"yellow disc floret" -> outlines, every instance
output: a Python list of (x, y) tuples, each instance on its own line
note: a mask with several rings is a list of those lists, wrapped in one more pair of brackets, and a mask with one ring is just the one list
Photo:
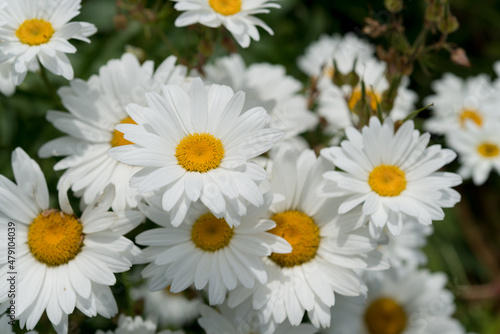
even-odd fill
[(398, 196), (402, 191), (406, 189), (406, 183), (407, 185), (405, 174), (403, 171), (396, 166), (388, 165), (381, 165), (374, 168), (369, 176), (368, 182), (372, 190), (378, 194), (382, 196)]
[(315, 223), (313, 219), (304, 213), (299, 211), (292, 210), (274, 214), (270, 219), (276, 222), (276, 227), (267, 231), (281, 237), (288, 241), (292, 247), (292, 252), (287, 254), (282, 254), (272, 253), (269, 258), (281, 267), (292, 267), (303, 264), (313, 259), (316, 255), (319, 246), (320, 240), (319, 228)]
[[(110, 143), (114, 147), (126, 145), (135, 144), (131, 142), (124, 138), (124, 134), (121, 132), (115, 129), (113, 133), (113, 136)], [(123, 119), (119, 124), (138, 124), (130, 117), (126, 117), (128, 118)]]
[(500, 149), (498, 145), (491, 143), (486, 142), (479, 145), (477, 149), (480, 155), (487, 158), (492, 158), (497, 157), (500, 153)]
[(192, 226), (191, 234), (191, 238), (196, 247), (208, 252), (214, 252), (229, 245), (230, 242), (234, 233), (232, 229), (223, 218), (217, 218), (210, 212), (199, 217)]
[(192, 172), (198, 172), (203, 173), (216, 168), (219, 167), (221, 161), (224, 157), (225, 152), (221, 140), (208, 133), (193, 133), (183, 138), (177, 146), (175, 155), (179, 164), (186, 170)]
[(30, 225), (28, 231), (28, 244), (30, 251), (34, 258), (48, 266), (58, 266), (67, 263), (74, 258), (80, 251), (83, 244), (84, 233), (82, 225), (74, 215), (69, 215), (57, 210), (46, 210), (37, 216)]
[(220, 14), (227, 16), (233, 15), (238, 13), (241, 9), (241, 4), (242, 6), (241, 0), (209, 0), (209, 4), (213, 10)]
[(49, 42), (55, 31), (54, 30), (51, 23), (46, 21), (42, 19), (32, 19), (24, 21), (16, 31), (16, 35), (22, 44), (26, 44), (32, 46), (40, 45)]
[(405, 330), (407, 323), (407, 316), (403, 308), (398, 303), (391, 299), (387, 298), (380, 298), (370, 304), (366, 310), (364, 317), (365, 323), (369, 333), (372, 334), (400, 334)]
[(463, 127), (465, 126), (465, 122), (468, 120), (473, 121), (476, 125), (481, 126), (482, 126), (483, 120), (481, 115), (477, 110), (468, 108), (464, 108), (461, 112), (459, 116), (460, 125)]
[[(366, 100), (367, 103), (373, 111), (377, 111), (377, 103), (380, 103), (381, 100), (379, 95), (370, 90), (367, 89), (365, 92)], [(354, 89), (348, 101), (348, 106), (351, 111), (355, 108), (356, 104), (361, 100), (362, 96), (362, 91), (359, 89)]]

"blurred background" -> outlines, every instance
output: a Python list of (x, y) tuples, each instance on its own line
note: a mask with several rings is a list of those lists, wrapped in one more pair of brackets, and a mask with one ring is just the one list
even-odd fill
[[(194, 68), (202, 62), (209, 62), (231, 49), (239, 51), (248, 63), (267, 62), (284, 65), (289, 73), (308, 86), (308, 78), (297, 69), (296, 60), (310, 43), (316, 40), (323, 34), (361, 33), (366, 17), (374, 17), (382, 23), (390, 19), (382, 1), (351, 0), (347, 1), (315, 0), (292, 0), (280, 1), (282, 8), (260, 17), (274, 30), (275, 36), (270, 36), (261, 30), (261, 42), (253, 42), (248, 49), (241, 49), (231, 42), (229, 35), (202, 27), (175, 28), (173, 23), (178, 14), (173, 9), (173, 3), (162, 0), (140, 1), (82, 0), (82, 14), (76, 19), (93, 23), (100, 29), (89, 44), (72, 40), (79, 52), (69, 56), (75, 70), (75, 77), (86, 80), (110, 59), (119, 58), (127, 48), (138, 47), (135, 51), (142, 59), (152, 59), (157, 64), (173, 53), (181, 62)], [(484, 186), (476, 187), (469, 180), (459, 187), (463, 200), (455, 208), (446, 210), (446, 220), (434, 223), (435, 230), (425, 249), (429, 259), (429, 268), (433, 271), (444, 271), (449, 277), (448, 287), (456, 296), (457, 310), (455, 316), (469, 331), (482, 334), (500, 334), (500, 177), (493, 172)], [(444, 50), (431, 54), (426, 60), (427, 72), (417, 65), (411, 77), (410, 87), (420, 96), (417, 108), (422, 107), (422, 99), (431, 94), (431, 83), (448, 71), (464, 77), (485, 73), (494, 77), (493, 64), (500, 59), (500, 2), (492, 0), (452, 0), (450, 4), (451, 12), (457, 17), (460, 27), (447, 40), (466, 50), (471, 64), (469, 68), (456, 65), (450, 59), (450, 54)], [(44, 120), (47, 109), (64, 110), (51, 99), (46, 87), (38, 75), (31, 73), (12, 98), (0, 97), (0, 173), (12, 179), (10, 156), (13, 149), (20, 146), (32, 157), (37, 157), (37, 151), (42, 144), (62, 135)], [(424, 0), (405, 0), (402, 14), (406, 37), (412, 42), (421, 31), (426, 3)], [(58, 177), (62, 174), (51, 169), (58, 159), (36, 159), (41, 164), (51, 189), (55, 190)], [(204, 34), (221, 42), (224, 46), (199, 43)], [(49, 78), (54, 87), (66, 85), (66, 81), (49, 73)], [(444, 138), (433, 136), (434, 143), (442, 144)], [(387, 43), (382, 39), (369, 40), (373, 43)], [(456, 162), (447, 167), (456, 171)], [(429, 111), (424, 111), (420, 116), (429, 117)]]

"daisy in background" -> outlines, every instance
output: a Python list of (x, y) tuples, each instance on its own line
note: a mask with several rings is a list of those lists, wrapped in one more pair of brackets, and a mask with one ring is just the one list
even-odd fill
[[(47, 184), (40, 168), (22, 149), (18, 148), (12, 153), (12, 167), (17, 184), (0, 175), (0, 224), (5, 232), (10, 221), (14, 223), (16, 231), (16, 264), (17, 278), (16, 315), (22, 328), (33, 329), (45, 311), (57, 333), (68, 333), (68, 316), (77, 308), (88, 317), (99, 315), (110, 318), (119, 311), (110, 288), (116, 281), (114, 273), (128, 271), (134, 261), (139, 260), (140, 250), (129, 240), (122, 236), (132, 230), (144, 219), (140, 212), (130, 211), (119, 213), (108, 212), (114, 196), (114, 189), (110, 187), (85, 208), (81, 216), (76, 218), (70, 205), (65, 191), (59, 191), (59, 203), (61, 210), (50, 208)], [(0, 292), (0, 303), (8, 304), (6, 279), (8, 265), (6, 257), (2, 257), (0, 265)], [(7, 234), (1, 233), (0, 240), (1, 245), (7, 245)]]
[(396, 237), (387, 231), (385, 229), (382, 235), (380, 245), (378, 249), (390, 262), (392, 267), (406, 267), (417, 268), (418, 266), (427, 264), (427, 258), (422, 249), (427, 243), (427, 237), (433, 233), (433, 227), (431, 226), (424, 225), (412, 220), (404, 222), (401, 232), (401, 234)]
[(233, 308), (250, 299), (253, 308), (262, 314), (262, 323), (282, 323), (287, 319), (294, 326), (301, 324), (305, 311), (314, 327), (327, 327), (330, 323), (330, 307), (335, 304), (336, 295), (358, 296), (365, 291), (365, 286), (357, 272), (362, 269), (367, 270), (382, 270), (388, 268), (388, 263), (376, 249), (378, 245), (375, 239), (371, 238), (366, 223), (366, 219), (359, 210), (343, 215), (336, 214), (341, 202), (337, 199), (321, 198), (318, 194), (323, 182), (322, 174), (328, 170), (328, 162), (321, 158), (317, 158), (312, 150), (303, 151), (300, 155), (294, 150), (283, 149), (275, 156), (270, 179), (272, 192), (283, 199), (272, 204), (266, 217), (276, 222), (276, 227), (270, 231), (288, 241), (292, 247), (292, 252), (285, 254), (272, 254), (265, 259), (265, 267), (268, 278), (267, 283), (257, 285), (252, 289), (240, 287), (230, 293), (227, 304)]
[(448, 134), (464, 128), (467, 122), (471, 122), (480, 127), (491, 122), (500, 122), (500, 115), (498, 112), (498, 105), (500, 104), (499, 91), (492, 83), (490, 78), (485, 74), (465, 79), (460, 78), (455, 75), (447, 72), (441, 79), (433, 82), (432, 87), (436, 94), (426, 98), (424, 102), (426, 104), (434, 103), (433, 112), (432, 116), (424, 123), (424, 127), (427, 131), (438, 134)]
[(204, 66), (205, 78), (208, 83), (222, 84), (230, 87), (235, 91), (241, 90), (245, 92), (245, 110), (258, 106), (264, 107), (271, 117), (270, 126), (283, 129), (286, 135), (284, 139), (275, 148), (282, 145), (286, 142), (293, 146), (308, 147), (307, 143), (299, 134), (312, 129), (317, 125), (318, 117), (308, 109), (306, 97), (298, 93), (303, 89), (302, 84), (291, 76), (287, 76), (284, 67), (267, 63), (253, 64), (247, 67), (239, 53), (217, 59), (213, 65)]
[(363, 63), (367, 60), (373, 57), (375, 50), (373, 46), (364, 40), (359, 38), (353, 33), (348, 33), (343, 36), (336, 34), (332, 36), (322, 35), (318, 41), (314, 42), (306, 48), (305, 53), (297, 61), (298, 67), (306, 74), (310, 77), (314, 77), (318, 79), (326, 78), (331, 80), (333, 76), (334, 70), (333, 66), (335, 62), (339, 71), (345, 74), (349, 73), (353, 68), (355, 62)]
[(232, 334), (312, 334), (317, 332), (316, 328), (309, 324), (301, 324), (297, 326), (292, 326), (288, 320), (270, 329), (262, 328), (261, 319), (261, 315), (256, 311), (251, 309), (251, 303), (243, 303), (247, 306), (243, 312), (236, 312), (225, 305), (220, 305), (219, 311), (205, 305), (199, 305), (201, 316), (198, 320), (199, 325), (204, 329), (207, 334), (219, 334), (223, 333)]
[(131, 185), (138, 188), (139, 194), (157, 190), (162, 197), (162, 207), (170, 214), (170, 223), (174, 226), (179, 226), (193, 203), (199, 200), (218, 218), (224, 218), (230, 227), (239, 225), (242, 216), (246, 214), (247, 203), (257, 206), (264, 205), (264, 197), (257, 184), (266, 178), (265, 170), (250, 160), (271, 149), (272, 146), (285, 136), (282, 130), (268, 127), (270, 118), (265, 109), (258, 107), (242, 112), (246, 95), (240, 91), (235, 94), (230, 87), (215, 85), (206, 88), (200, 78), (194, 78), (188, 93), (176, 85), (162, 86), (163, 95), (146, 93), (147, 108), (136, 105), (129, 105), (127, 109), (130, 116), (137, 124), (120, 124), (115, 128), (124, 134), (124, 138), (135, 144), (115, 147), (108, 152), (110, 156), (126, 164), (146, 167), (134, 175), (131, 181)]
[(144, 313), (148, 318), (155, 319), (160, 328), (166, 327), (179, 328), (186, 324), (193, 322), (199, 316), (198, 305), (203, 303), (201, 296), (191, 289), (186, 290), (181, 293), (172, 293), (168, 287), (158, 291), (152, 292), (148, 290), (147, 285), (142, 285), (138, 288), (131, 290), (132, 297), (138, 301), (142, 301), (144, 308)]
[(266, 30), (270, 35), (274, 35), (272, 29), (265, 23), (253, 15), (258, 14), (266, 14), (270, 12), (269, 8), (279, 8), (281, 6), (269, 0), (172, 0), (176, 2), (174, 9), (184, 12), (175, 20), (175, 27), (181, 27), (199, 23), (212, 28), (216, 28), (222, 25), (231, 32), (233, 36), (241, 47), (246, 48), (250, 45), (250, 40), (260, 41), (260, 36), (256, 27), (258, 26)]
[(184, 331), (176, 331), (164, 330), (157, 332), (157, 326), (155, 322), (149, 319), (144, 320), (141, 316), (135, 316), (134, 318), (120, 314), (118, 321), (118, 328), (114, 331), (109, 330), (105, 332), (101, 330), (97, 330), (96, 334), (155, 334), (184, 334)]
[(69, 80), (73, 79), (73, 68), (65, 53), (76, 53), (76, 48), (67, 41), (71, 39), (77, 39), (90, 43), (88, 37), (94, 34), (97, 30), (93, 24), (82, 22), (68, 22), (80, 13), (80, 0), (62, 0), (58, 1), (46, 0), (20, 0), (16, 1), (9, 1), (8, 5), (0, 11), (0, 22), (4, 23), (0, 28), (0, 64), (10, 59), (14, 59), (13, 74), (13, 83), (17, 86), (23, 81), (31, 65), (38, 60), (43, 66), (56, 75), (60, 75)]
[(465, 129), (451, 132), (447, 136), (447, 145), (458, 153), (461, 166), (458, 172), (464, 179), (472, 178), (474, 185), (481, 185), (485, 183), (488, 178), (491, 171), (494, 170), (500, 175), (500, 122), (487, 122), (484, 126), (480, 127), (473, 123), (466, 124)]
[(140, 205), (141, 209), (149, 219), (163, 227), (141, 233), (136, 239), (137, 244), (150, 246), (144, 250), (146, 259), (150, 263), (143, 271), (143, 277), (150, 277), (149, 290), (156, 291), (169, 287), (169, 292), (178, 293), (194, 285), (197, 290), (208, 289), (208, 300), (211, 305), (220, 304), (225, 300), (227, 290), (232, 290), (241, 285), (247, 288), (253, 288), (257, 283), (264, 284), (267, 279), (262, 258), (273, 253), (290, 253), (291, 246), (282, 238), (267, 232), (276, 226), (273, 221), (261, 218), (272, 200), (272, 195), (268, 193), (265, 196), (265, 205), (260, 207), (249, 206), (246, 215), (242, 217), (240, 226), (230, 227), (223, 218), (217, 218), (202, 205), (192, 205), (184, 221), (179, 227), (172, 227), (169, 218), (169, 214), (161, 208), (161, 197), (151, 197), (147, 199), (149, 206)]
[[(327, 133), (331, 135), (337, 135), (339, 131), (359, 120), (353, 111), (362, 96), (361, 80), (365, 85), (367, 101), (374, 114), (377, 110), (377, 104), (381, 104), (383, 93), (391, 86), (385, 77), (387, 65), (375, 58), (373, 46), (353, 34), (347, 34), (343, 37), (336, 35), (331, 37), (324, 35), (316, 42), (310, 45), (303, 56), (299, 57), (297, 62), (300, 69), (309, 76), (317, 79), (318, 97), (317, 95), (318, 113), (328, 121)], [(403, 119), (413, 110), (417, 95), (408, 89), (409, 81), (407, 77), (402, 79), (392, 110), (385, 110), (395, 119)], [(334, 80), (335, 70), (345, 76), (353, 71), (359, 79), (354, 85), (343, 83), (339, 86)]]
[(382, 273), (383, 279), (375, 282), (367, 281), (368, 292), (366, 301), (355, 298), (340, 297), (332, 310), (332, 320), (330, 328), (321, 333), (326, 334), (344, 334), (348, 333), (365, 334), (461, 334), (466, 332), (459, 322), (451, 317), (455, 310), (453, 293), (444, 289), (447, 282), (445, 275), (441, 273), (431, 273), (427, 270), (410, 270), (403, 268), (397, 270), (391, 269)]
[(107, 153), (110, 148), (133, 144), (122, 137), (124, 134), (114, 129), (117, 123), (135, 123), (128, 115), (125, 106), (130, 103), (146, 105), (145, 92), (149, 91), (160, 92), (160, 85), (168, 83), (182, 84), (185, 80), (186, 67), (175, 65), (177, 59), (171, 55), (154, 71), (154, 62), (148, 61), (141, 65), (134, 55), (127, 53), (119, 59), (110, 61), (100, 69), (99, 74), (91, 77), (88, 81), (77, 79), (70, 82), (70, 86), (61, 88), (58, 92), (63, 104), (69, 112), (51, 111), (47, 112), (47, 119), (58, 129), (67, 135), (49, 141), (43, 145), (38, 152), (40, 157), (45, 158), (52, 156), (67, 156), (54, 166), (54, 170), (66, 170), (63, 176), (71, 182), (72, 188), (85, 204), (89, 203), (111, 183), (116, 187), (116, 196), (113, 202), (113, 211), (136, 207), (139, 196), (136, 189), (129, 187), (129, 179), (142, 168), (125, 164), (109, 157)]
[(346, 130), (347, 140), (343, 141), (340, 147), (324, 148), (320, 153), (342, 171), (330, 171), (324, 174), (325, 179), (329, 181), (323, 191), (328, 196), (339, 197), (342, 203), (338, 210), (338, 214), (344, 214), (362, 205), (363, 214), (369, 216), (369, 227), (373, 237), (378, 237), (385, 226), (394, 237), (400, 234), (404, 222), (412, 220), (424, 225), (430, 225), (433, 220), (441, 220), (445, 217), (442, 208), (453, 207), (460, 199), (459, 193), (451, 188), (463, 182), (458, 174), (436, 171), (451, 161), (457, 156), (451, 149), (441, 149), (440, 144), (427, 147), (430, 137), (428, 133), (421, 135), (414, 127), (413, 121), (407, 121), (395, 132), (393, 121), (388, 117), (382, 125), (377, 117), (372, 117), (368, 126), (363, 127), (362, 133), (350, 126)]

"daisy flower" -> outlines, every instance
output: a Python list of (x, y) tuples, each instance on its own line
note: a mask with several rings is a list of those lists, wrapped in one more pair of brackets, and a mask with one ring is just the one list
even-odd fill
[(9, 2), (7, 7), (0, 11), (0, 22), (4, 21), (4, 25), (0, 27), (0, 64), (10, 59), (14, 59), (13, 83), (17, 86), (23, 81), (31, 65), (37, 59), (43, 66), (56, 75), (60, 75), (69, 80), (73, 79), (73, 68), (65, 53), (76, 53), (76, 48), (67, 41), (71, 39), (77, 39), (90, 43), (88, 37), (94, 34), (97, 30), (93, 24), (82, 22), (68, 22), (80, 13), (80, 0), (61, 0), (56, 2), (49, 0), (19, 0)]
[(169, 286), (170, 292), (177, 293), (183, 291), (193, 284), (196, 289), (201, 290), (208, 286), (208, 298), (211, 305), (223, 303), (227, 290), (234, 290), (239, 284), (251, 289), (257, 282), (265, 284), (267, 277), (261, 258), (274, 253), (287, 253), (291, 251), (290, 245), (283, 239), (266, 231), (275, 227), (275, 223), (267, 219), (260, 219), (273, 198), (268, 192), (265, 197), (265, 206), (257, 208), (253, 206), (248, 207), (247, 215), (242, 217), (241, 224), (231, 228), (223, 218), (217, 218), (203, 206), (194, 206), (189, 210), (184, 223), (178, 227), (171, 227), (168, 213), (161, 208), (161, 197), (151, 197), (147, 199), (149, 206), (139, 205), (149, 219), (163, 227), (144, 232), (137, 236), (136, 242), (150, 247), (145, 249), (145, 255), (149, 264), (143, 271), (143, 277), (152, 277), (148, 287), (153, 292)]
[(254, 333), (265, 334), (312, 334), (317, 332), (316, 328), (309, 324), (301, 324), (297, 326), (293, 326), (287, 321), (280, 324), (270, 330), (262, 327), (259, 318), (260, 316), (251, 307), (250, 303), (244, 303), (250, 306), (246, 310), (246, 314), (242, 312), (238, 313), (223, 304), (220, 308), (220, 313), (216, 310), (205, 305), (199, 305), (201, 316), (198, 320), (199, 325), (204, 329), (207, 334), (235, 333), (242, 334), (250, 334)]
[(484, 74), (475, 77), (464, 79), (460, 78), (455, 75), (447, 72), (441, 79), (433, 82), (431, 87), (437, 94), (429, 96), (424, 100), (425, 104), (434, 103), (431, 117), (424, 123), (424, 127), (427, 131), (438, 134), (442, 134), (451, 133), (457, 130), (464, 128), (467, 122), (472, 122), (478, 126), (482, 126), (491, 122), (499, 122), (498, 105), (500, 101), (498, 97), (498, 88), (495, 88), (488, 76)]
[(336, 214), (340, 203), (337, 199), (319, 197), (318, 193), (323, 181), (321, 176), (328, 168), (328, 163), (322, 158), (317, 159), (314, 152), (310, 150), (303, 151), (299, 156), (294, 150), (281, 150), (274, 159), (270, 182), (272, 192), (280, 196), (284, 200), (274, 202), (266, 216), (276, 222), (276, 227), (269, 232), (281, 236), (291, 244), (292, 252), (288, 254), (271, 254), (265, 261), (268, 280), (266, 284), (258, 285), (252, 289), (241, 287), (230, 293), (228, 303), (229, 307), (236, 307), (249, 297), (254, 309), (263, 313), (263, 323), (273, 321), (279, 324), (287, 319), (294, 326), (299, 326), (306, 311), (312, 324), (317, 327), (327, 327), (330, 323), (330, 308), (335, 302), (336, 294), (355, 296), (362, 294), (365, 287), (357, 271), (361, 269), (372, 270), (388, 269), (388, 263), (376, 249), (378, 245), (375, 239), (371, 238), (365, 223), (366, 219), (359, 210), (343, 215)]
[(129, 105), (127, 109), (130, 116), (137, 124), (118, 124), (116, 129), (124, 134), (124, 138), (136, 144), (112, 148), (107, 154), (123, 163), (147, 167), (134, 175), (131, 181), (131, 185), (138, 188), (139, 194), (157, 190), (162, 194), (162, 208), (169, 212), (172, 225), (177, 226), (182, 222), (192, 203), (201, 200), (217, 218), (224, 218), (230, 226), (238, 225), (241, 218), (246, 212), (247, 202), (255, 206), (261, 206), (264, 202), (262, 193), (257, 184), (266, 178), (266, 172), (251, 159), (269, 150), (273, 145), (284, 137), (283, 130), (266, 127), (271, 118), (263, 108), (258, 107), (242, 112), (246, 95), (242, 92), (235, 93), (227, 86), (212, 85), (207, 90), (200, 78), (194, 78), (188, 94), (177, 85), (162, 86), (163, 96), (152, 92), (146, 94), (147, 108), (136, 105)]
[(259, 42), (260, 36), (256, 27), (258, 26), (266, 30), (269, 34), (273, 35), (272, 29), (265, 23), (253, 15), (257, 14), (270, 13), (269, 8), (279, 8), (281, 6), (269, 0), (174, 0), (176, 3), (174, 8), (179, 11), (185, 11), (175, 21), (175, 27), (181, 27), (199, 23), (212, 28), (223, 26), (230, 31), (240, 46), (247, 48), (250, 44), (251, 39)]
[(396, 271), (392, 269), (382, 273), (383, 277), (381, 281), (372, 282), (368, 281), (368, 292), (366, 302), (352, 298), (340, 297), (332, 310), (332, 320), (330, 329), (325, 331), (324, 334), (343, 334), (348, 333), (369, 334), (461, 334), (466, 332), (459, 322), (451, 317), (455, 310), (452, 293), (444, 289), (447, 279), (443, 273), (431, 273), (427, 270), (413, 270), (401, 269)]
[(160, 327), (169, 327), (178, 328), (193, 321), (199, 316), (198, 305), (202, 304), (203, 300), (191, 290), (187, 290), (182, 293), (172, 293), (168, 287), (159, 291), (151, 292), (148, 290), (146, 284), (137, 289), (132, 289), (131, 293), (134, 299), (143, 301), (144, 309), (144, 313), (148, 318), (157, 319), (157, 322)]
[(124, 164), (109, 157), (107, 153), (110, 148), (131, 144), (128, 140), (124, 139), (122, 133), (114, 129), (117, 123), (134, 123), (125, 110), (126, 104), (133, 103), (146, 106), (145, 91), (160, 92), (160, 85), (167, 83), (181, 83), (185, 80), (186, 68), (175, 65), (176, 58), (171, 56), (164, 61), (155, 72), (153, 62), (147, 60), (142, 66), (134, 55), (127, 53), (120, 59), (110, 61), (100, 69), (98, 76), (93, 76), (87, 81), (76, 79), (70, 82), (70, 86), (61, 88), (58, 92), (63, 104), (70, 112), (51, 111), (47, 112), (47, 119), (58, 129), (67, 135), (50, 141), (42, 146), (38, 152), (40, 157), (45, 158), (52, 156), (67, 156), (54, 166), (54, 170), (65, 170), (64, 177), (70, 180), (72, 188), (84, 203), (88, 204), (111, 183), (116, 187), (116, 196), (111, 207), (118, 211), (137, 206), (138, 195), (136, 189), (130, 188), (129, 181), (132, 175), (139, 171), (141, 167)]
[(145, 334), (184, 334), (184, 331), (176, 331), (164, 330), (157, 333), (157, 327), (156, 323), (149, 319), (144, 320), (141, 316), (135, 316), (134, 318), (120, 314), (118, 321), (118, 325), (116, 330), (114, 331), (109, 330), (106, 332), (97, 329), (96, 334), (138, 334), (136, 333)]
[(342, 196), (338, 213), (343, 214), (362, 204), (362, 213), (370, 217), (369, 226), (373, 237), (379, 236), (382, 229), (387, 226), (389, 232), (397, 237), (401, 232), (403, 221), (414, 220), (424, 225), (430, 225), (433, 220), (441, 220), (445, 217), (442, 208), (453, 207), (460, 199), (459, 193), (451, 188), (461, 183), (460, 175), (452, 173), (436, 171), (454, 159), (456, 155), (452, 150), (442, 149), (439, 144), (427, 147), (430, 137), (428, 133), (421, 135), (414, 127), (413, 121), (406, 121), (395, 133), (393, 121), (388, 117), (382, 126), (377, 117), (372, 117), (368, 126), (364, 127), (361, 132), (352, 127), (346, 129), (347, 140), (343, 141), (340, 147), (332, 147), (321, 150), (321, 154), (342, 171), (329, 171), (323, 175), (329, 182), (324, 190), (327, 196)]
[(298, 67), (306, 74), (311, 77), (315, 77), (319, 79), (323, 77), (330, 79), (333, 77), (333, 66), (335, 61), (338, 70), (345, 74), (349, 73), (353, 68), (355, 62), (363, 63), (373, 56), (375, 50), (373, 46), (364, 40), (359, 38), (353, 33), (348, 33), (343, 36), (336, 34), (332, 36), (322, 35), (319, 40), (307, 47), (304, 55), (298, 58), (297, 63)]
[(482, 126), (492, 121), (496, 122), (500, 121), (500, 117), (498, 113), (498, 106), (500, 102), (498, 95), (498, 88), (495, 88), (488, 76), (483, 74), (472, 78), (462, 79), (451, 73), (446, 73), (441, 79), (432, 83), (432, 87), (436, 94), (428, 97), (424, 100), (425, 104), (434, 103), (433, 111), (433, 115), (424, 123), (424, 127), (427, 131), (438, 134), (450, 133), (464, 128), (466, 123), (470, 122), (474, 123), (478, 126)]
[(302, 84), (291, 76), (287, 76), (284, 67), (267, 63), (253, 64), (247, 67), (239, 53), (217, 59), (214, 65), (206, 65), (204, 69), (206, 82), (227, 85), (235, 91), (243, 90), (246, 94), (244, 110), (259, 106), (265, 107), (271, 117), (270, 126), (285, 130), (286, 137), (277, 146), (281, 145), (286, 141), (293, 145), (297, 143), (305, 148), (308, 144), (298, 135), (315, 127), (318, 121), (317, 116), (308, 110), (306, 97), (298, 94), (302, 89)]
[[(16, 231), (16, 262), (17, 280), (16, 315), (22, 328), (33, 329), (44, 311), (58, 333), (68, 333), (68, 316), (76, 308), (89, 317), (99, 314), (108, 319), (117, 313), (117, 306), (110, 288), (116, 281), (114, 273), (128, 271), (138, 255), (140, 251), (132, 242), (122, 236), (134, 228), (142, 221), (143, 217), (139, 212), (127, 211), (119, 214), (108, 211), (114, 196), (113, 188), (110, 188), (86, 207), (80, 217), (75, 216), (64, 191), (59, 192), (60, 210), (49, 208), (49, 195), (46, 182), (39, 166), (19, 147), (12, 153), (12, 166), (17, 184), (0, 175), (0, 224), (4, 230), (13, 225)], [(6, 277), (9, 266), (5, 256), (0, 264), (0, 277)], [(0, 283), (0, 291), (7, 291), (7, 281), (3, 278)], [(0, 240), (1, 244), (7, 244), (7, 235), (2, 233)], [(0, 303), (9, 303), (7, 296), (2, 294)]]
[(471, 177), (475, 185), (481, 185), (485, 183), (490, 173), (494, 169), (500, 175), (500, 135), (499, 131), (500, 126), (500, 122), (489, 123), (482, 127), (480, 127), (473, 123), (466, 124), (465, 129), (451, 132), (447, 136), (447, 145), (459, 153), (459, 159), (461, 166), (458, 172), (462, 177), (467, 178)]

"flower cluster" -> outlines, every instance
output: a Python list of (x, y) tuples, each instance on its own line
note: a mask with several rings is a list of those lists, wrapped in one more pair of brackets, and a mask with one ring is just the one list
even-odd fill
[[(141, 62), (132, 52), (109, 61), (87, 80), (73, 79), (73, 69), (65, 53), (77, 52), (67, 39), (85, 40), (97, 31), (91, 23), (69, 22), (80, 10), (80, 0), (20, 0), (8, 3), (0, 0), (0, 87), (4, 94), (11, 95), (30, 69), (48, 71), (72, 81), (57, 91), (61, 110), (48, 110), (46, 120), (64, 134), (37, 147), (39, 158), (62, 157), (52, 168), (62, 174), (57, 184), (58, 205), (51, 204), (48, 185), (39, 165), (20, 147), (12, 152), (12, 166), (15, 182), (0, 174), (0, 244), (7, 245), (7, 228), (16, 225), (17, 295), (14, 300), (4, 276), (12, 269), (4, 250), (0, 258), (0, 310), (16, 302), (13, 313), (21, 328), (34, 329), (45, 314), (57, 333), (69, 333), (68, 317), (77, 309), (87, 317), (120, 315), (115, 333), (184, 333), (184, 325), (195, 321), (208, 333), (307, 333), (426, 334), (465, 333), (453, 316), (453, 297), (444, 288), (446, 277), (417, 267), (427, 262), (421, 248), (433, 231), (432, 224), (461, 199), (454, 187), (463, 181), (458, 174), (441, 170), (456, 157), (454, 151), (430, 144), (430, 133), (421, 133), (408, 117), (416, 101), (416, 94), (408, 89), (409, 79), (405, 76), (395, 88), (386, 76), (387, 64), (375, 58), (374, 47), (350, 33), (345, 36), (323, 36), (298, 59), (298, 65), (312, 80), (311, 94), (307, 95), (301, 82), (287, 74), (284, 66), (265, 63), (246, 64), (240, 54), (227, 55), (193, 69), (169, 55), (157, 68), (151, 60)], [(463, 159), (462, 176), (473, 175), (475, 183), (482, 181), (493, 164), (498, 170), (500, 141), (486, 100), (477, 105), (463, 104), (454, 114), (438, 115), (427, 123), (429, 130), (449, 134), (450, 145), (466, 157), (471, 150), (476, 156)], [(280, 6), (268, 0), (175, 0), (174, 8), (182, 12), (174, 23), (179, 27), (200, 23), (212, 28), (223, 25), (243, 48), (259, 38), (256, 25), (273, 32), (263, 21), (252, 16)], [(121, 272), (136, 278), (124, 282), (127, 295), (128, 317), (112, 288)], [(306, 135), (317, 131), (325, 139), (319, 146)], [(437, 95), (447, 107), (454, 97)], [(387, 90), (398, 91), (394, 100), (387, 99)], [(449, 75), (444, 79), (460, 86), (461, 81)], [(80, 202), (79, 210), (70, 202), (74, 196)], [(431, 306), (438, 300), (442, 306), (438, 311)], [(470, 84), (485, 84), (483, 76)], [(448, 81), (435, 87), (439, 94)]]

